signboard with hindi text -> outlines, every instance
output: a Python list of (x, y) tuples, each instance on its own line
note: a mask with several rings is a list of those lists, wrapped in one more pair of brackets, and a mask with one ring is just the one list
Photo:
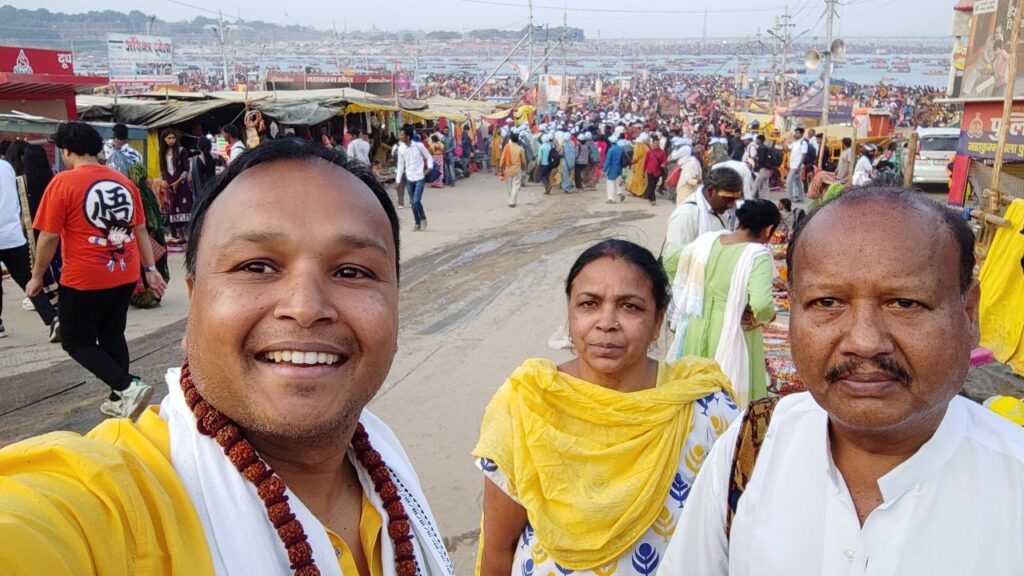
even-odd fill
[(18, 74), (74, 75), (73, 55), (71, 51), (38, 49), (16, 47), (0, 46), (0, 72)]
[[(1011, 75), (1010, 64), (1013, 7), (1017, 0), (978, 0), (974, 6), (969, 42), (960, 95), (964, 99), (1001, 98), (1005, 96)], [(1013, 93), (1015, 97), (1024, 97), (1024, 58), (1017, 58), (1017, 79)], [(1024, 53), (1024, 47), (1020, 47), (1017, 53)]]
[(161, 86), (174, 84), (174, 77), (172, 67), (172, 38), (145, 35), (109, 33), (107, 39), (109, 82), (114, 85), (141, 86)]
[[(1002, 122), (1002, 102), (974, 102), (965, 104), (961, 128), (961, 134), (957, 151), (957, 155), (965, 155), (973, 159), (994, 159), (998, 141), (999, 132)], [(1017, 162), (1024, 161), (1024, 103), (1017, 103), (1012, 107), (1006, 147), (1004, 153), (1004, 160), (1008, 162)]]

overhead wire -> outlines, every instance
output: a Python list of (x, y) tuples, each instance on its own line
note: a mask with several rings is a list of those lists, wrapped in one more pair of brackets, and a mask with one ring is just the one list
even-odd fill
[[(687, 14), (691, 15), (708, 14), (732, 14), (778, 12), (786, 8), (782, 6), (770, 7), (744, 8), (708, 10), (704, 9), (615, 9), (575, 7), (533, 4), (534, 9), (554, 10), (572, 12), (614, 13), (619, 14)], [(513, 7), (525, 9), (529, 6), (523, 3), (494, 0), (459, 0), (466, 3)]]

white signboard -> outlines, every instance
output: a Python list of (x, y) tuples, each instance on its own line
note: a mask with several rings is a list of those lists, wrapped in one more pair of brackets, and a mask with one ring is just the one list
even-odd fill
[(557, 103), (561, 101), (563, 93), (562, 78), (559, 76), (547, 75), (544, 80), (546, 88), (547, 100), (549, 102)]
[(120, 85), (151, 86), (169, 85), (174, 83), (172, 68), (172, 38), (142, 35), (109, 33), (108, 38), (108, 71), (110, 83)]
[(998, 0), (976, 0), (976, 1), (973, 7), (973, 14), (978, 14), (976, 15), (991, 13), (997, 11)]

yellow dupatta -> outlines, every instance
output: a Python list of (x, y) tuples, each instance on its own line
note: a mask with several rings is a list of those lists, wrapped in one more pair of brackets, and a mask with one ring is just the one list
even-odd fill
[(546, 552), (562, 566), (574, 570), (585, 570), (608, 563), (629, 551), (657, 519), (677, 469), (686, 438), (692, 427), (693, 402), (720, 390), (733, 394), (726, 376), (712, 360), (685, 357), (675, 365), (659, 365), (658, 387), (633, 393), (617, 392), (559, 372), (554, 362), (540, 359), (527, 360), (500, 388), (486, 410), (474, 456), (492, 459), (509, 479), (509, 489), (527, 511), (529, 521)]

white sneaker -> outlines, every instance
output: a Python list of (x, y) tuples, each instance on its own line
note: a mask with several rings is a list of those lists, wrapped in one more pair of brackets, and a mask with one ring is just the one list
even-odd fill
[(35, 307), (31, 299), (26, 297), (22, 302), (22, 308), (27, 311), (35, 311)]
[(137, 378), (133, 378), (129, 387), (122, 391), (114, 393), (120, 397), (116, 401), (108, 399), (101, 404), (100, 410), (102, 414), (114, 418), (134, 418), (142, 411), (153, 394), (153, 388)]

